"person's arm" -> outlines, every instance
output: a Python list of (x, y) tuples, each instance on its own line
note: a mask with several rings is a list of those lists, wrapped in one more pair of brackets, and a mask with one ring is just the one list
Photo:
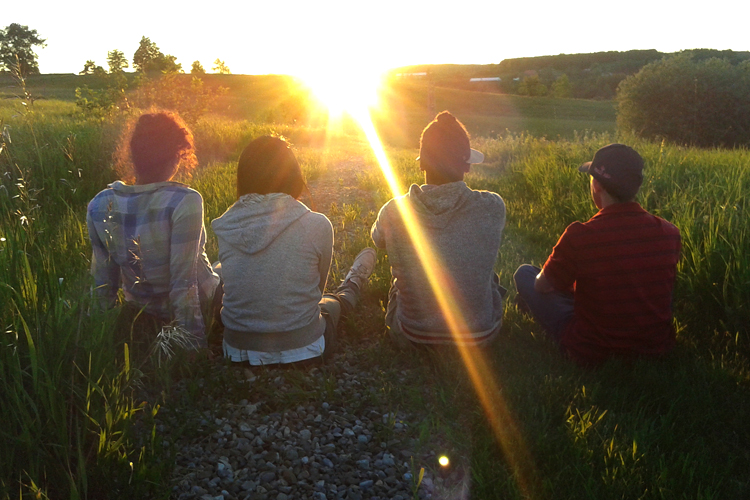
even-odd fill
[(579, 274), (576, 256), (579, 254), (572, 245), (572, 240), (575, 238), (575, 234), (583, 230), (583, 226), (577, 222), (570, 225), (561, 236), (535, 280), (534, 289), (539, 293), (550, 293), (554, 291), (572, 291), (578, 275)]
[(539, 293), (543, 293), (544, 294), (553, 292), (555, 289), (546, 277), (543, 270), (536, 276), (534, 284), (534, 290)]
[(386, 249), (386, 241), (384, 232), (385, 218), (385, 208), (389, 205), (385, 204), (381, 209), (376, 220), (373, 224), (371, 231), (371, 237), (374, 243), (377, 248)]
[(94, 279), (94, 290), (96, 294), (100, 299), (104, 306), (109, 308), (115, 305), (117, 297), (117, 293), (121, 284), (121, 278), (120, 267), (112, 257), (107, 246), (100, 238), (90, 211), (87, 211), (87, 226), (92, 248), (91, 273)]
[(203, 223), (203, 208), (201, 196), (192, 192), (185, 196), (172, 215), (172, 228), (170, 246), (170, 301), (175, 322), (191, 334), (195, 341), (193, 348), (207, 347), (204, 323), (200, 304), (198, 278), (198, 257), (201, 251), (201, 235), (204, 230)]
[(319, 262), (320, 282), (319, 286), (322, 294), (324, 293), (332, 261), (333, 252), (334, 236), (333, 228), (329, 220), (325, 217), (325, 224), (321, 224), (322, 229), (320, 233), (320, 242), (318, 248), (320, 255)]

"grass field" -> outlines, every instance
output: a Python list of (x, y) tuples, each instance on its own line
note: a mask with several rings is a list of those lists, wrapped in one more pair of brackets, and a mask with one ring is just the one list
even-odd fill
[[(741, 499), (750, 496), (750, 338), (746, 327), (750, 319), (750, 244), (746, 195), (750, 190), (750, 152), (681, 148), (620, 137), (641, 151), (648, 165), (640, 200), (647, 209), (677, 224), (683, 235), (683, 252), (675, 298), (678, 349), (664, 361), (611, 362), (595, 370), (582, 370), (564, 359), (533, 323), (506, 301), (503, 332), (488, 354), (492, 377), (500, 389), (492, 401), (505, 404), (523, 454), (505, 453), (458, 357), (448, 352), (418, 355), (397, 352), (383, 337), (381, 302), (385, 301), (390, 277), (387, 258), (382, 252), (360, 315), (344, 324), (351, 346), (367, 339), (365, 358), (384, 372), (381, 397), (400, 410), (426, 415), (411, 436), (427, 447), (439, 442), (468, 469), (473, 498), (665, 498)], [(150, 440), (137, 441), (133, 425), (150, 426), (160, 403), (169, 404), (170, 383), (212, 369), (208, 363), (189, 365), (180, 356), (160, 367), (131, 356), (111, 339), (117, 312), (102, 312), (90, 306), (87, 272), (90, 250), (84, 223), (87, 200), (115, 178), (109, 162), (122, 120), (90, 118), (77, 114), (72, 101), (38, 100), (30, 111), (13, 99), (0, 102), (2, 184), (0, 194), (0, 366), (0, 497), (69, 498), (167, 498), (170, 490), (170, 458), (164, 455), (155, 425)], [(466, 123), (487, 160), (466, 178), (471, 187), (499, 192), (507, 204), (508, 221), (496, 267), (502, 283), (512, 291), (511, 274), (520, 263), (542, 263), (566, 225), (594, 214), (585, 179), (573, 167), (591, 158), (597, 148), (615, 139), (612, 103), (506, 97), (436, 89), (437, 109), (449, 109)], [(224, 111), (194, 124), (201, 166), (189, 183), (204, 195), (207, 224), (234, 201), (234, 161), (247, 140), (264, 133), (284, 134), (294, 143), (313, 192), (318, 179), (337, 179), (341, 162), (356, 160), (364, 165), (353, 181), (374, 199), (316, 206), (333, 220), (338, 235), (332, 283), (367, 238), (378, 207), (391, 196), (366, 141), (351, 126), (330, 137), (320, 125), (271, 119), (270, 113), (285, 101), (271, 90), (279, 81), (247, 81), (227, 94)], [(420, 180), (415, 160), (418, 132), (427, 123), (426, 88), (406, 86), (388, 94), (389, 110), (376, 120), (387, 140), (389, 157), (403, 185)], [(143, 405), (136, 397), (139, 383), (164, 390), (160, 399)], [(49, 96), (64, 97), (76, 80), (49, 79)], [(294, 407), (315, 391), (273, 404)], [(209, 258), (216, 258), (216, 238), (209, 232)], [(187, 404), (202, 405), (199, 390)]]

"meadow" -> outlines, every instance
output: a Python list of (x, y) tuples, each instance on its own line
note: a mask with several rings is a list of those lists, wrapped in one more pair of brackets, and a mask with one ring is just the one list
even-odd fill
[[(750, 192), (750, 153), (746, 150), (701, 150), (616, 136), (612, 103), (580, 100), (502, 96), (435, 88), (436, 109), (449, 109), (464, 121), (487, 160), (466, 176), (469, 186), (502, 194), (509, 217), (495, 268), (509, 293), (501, 336), (486, 354), (498, 391), (493, 397), (507, 408), (506, 428), (517, 430), (511, 437), (524, 451), (516, 454), (498, 438), (459, 357), (450, 351), (414, 355), (396, 351), (384, 336), (381, 317), (390, 279), (387, 255), (382, 251), (360, 314), (344, 323), (347, 345), (360, 347), (382, 374), (376, 397), (399, 410), (424, 416), (409, 432), (422, 447), (440, 446), (468, 471), (472, 498), (650, 498), (747, 498), (750, 494), (750, 336), (750, 256), (746, 193)], [(166, 362), (131, 355), (127, 346), (113, 340), (118, 311), (101, 311), (91, 304), (85, 206), (114, 176), (110, 158), (125, 116), (98, 118), (79, 114), (64, 84), (33, 104), (15, 99), (0, 100), (0, 324), (0, 498), (169, 498), (173, 459), (155, 422), (161, 410), (205, 405), (205, 392), (225, 390), (214, 386), (192, 391), (189, 401), (171, 399), (172, 388), (215, 370), (209, 361), (189, 361), (179, 353)], [(617, 139), (632, 144), (647, 160), (646, 180), (638, 198), (645, 208), (675, 223), (682, 232), (683, 250), (674, 302), (678, 344), (674, 353), (661, 361), (610, 362), (597, 369), (582, 369), (565, 360), (535, 324), (513, 307), (512, 273), (521, 263), (541, 264), (568, 223), (594, 215), (587, 179), (575, 170), (600, 147)], [(327, 184), (344, 191), (344, 179), (369, 194), (368, 199), (319, 198), (315, 208), (332, 218), (337, 235), (332, 283), (341, 278), (346, 264), (367, 240), (379, 206), (392, 197), (367, 143), (351, 122), (329, 133), (323, 123), (296, 118), (285, 87), (270, 79), (223, 79), (236, 85), (221, 101), (221, 111), (193, 123), (200, 167), (188, 182), (204, 195), (207, 225), (234, 201), (234, 163), (241, 148), (253, 137), (269, 133), (286, 136), (294, 144), (314, 196)], [(415, 158), (419, 132), (429, 119), (424, 85), (404, 83), (385, 96), (388, 107), (374, 118), (401, 186), (421, 180)], [(314, 388), (273, 403), (275, 410), (314, 401), (325, 388)], [(341, 163), (353, 161), (364, 166), (352, 177), (340, 177)], [(207, 249), (212, 260), (217, 257), (216, 240), (209, 228)], [(243, 397), (253, 399), (264, 393), (259, 383)], [(434, 463), (416, 465), (437, 470)]]

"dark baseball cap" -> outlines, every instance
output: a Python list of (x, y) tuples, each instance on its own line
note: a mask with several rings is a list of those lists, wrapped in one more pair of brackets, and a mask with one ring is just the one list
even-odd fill
[(629, 200), (635, 197), (643, 181), (643, 174), (644, 162), (640, 154), (630, 147), (623, 144), (613, 143), (599, 149), (595, 154), (593, 160), (585, 163), (579, 167), (579, 171), (587, 173), (593, 177), (611, 194), (621, 200)]

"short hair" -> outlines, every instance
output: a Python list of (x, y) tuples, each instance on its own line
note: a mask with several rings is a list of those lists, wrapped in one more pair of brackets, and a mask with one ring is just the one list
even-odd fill
[(175, 161), (181, 162), (181, 169), (187, 173), (197, 165), (193, 134), (178, 114), (170, 111), (155, 110), (141, 115), (127, 125), (121, 136), (116, 156), (116, 163), (120, 174), (125, 178), (132, 179), (134, 173), (140, 176), (158, 177), (162, 170), (165, 174)]
[(470, 166), (468, 162), (471, 150), (469, 134), (463, 124), (448, 111), (443, 111), (437, 115), (435, 119), (426, 126), (422, 133), (420, 140), (420, 160), (425, 162), (432, 167), (450, 175), (461, 174), (468, 172)]
[(263, 136), (255, 139), (248, 144), (242, 152), (238, 161), (237, 176), (237, 197), (252, 193), (260, 194), (279, 193), (287, 193), (296, 199), (302, 194), (305, 184), (300, 166), (288, 143), (284, 140), (276, 137)]

